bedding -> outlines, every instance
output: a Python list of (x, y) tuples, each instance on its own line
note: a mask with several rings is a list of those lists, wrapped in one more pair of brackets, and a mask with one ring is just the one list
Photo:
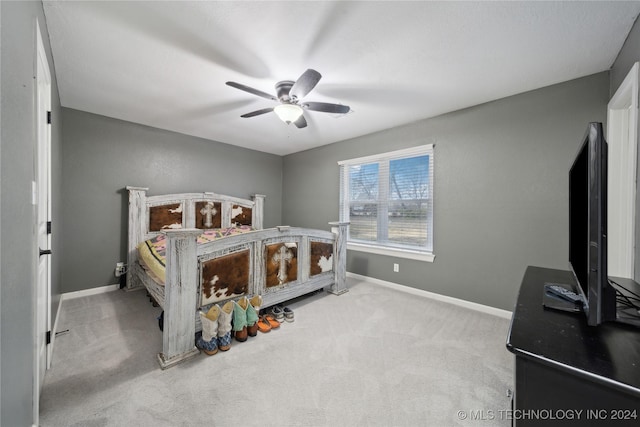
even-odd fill
[[(163, 233), (153, 238), (142, 242), (137, 247), (140, 264), (154, 281), (160, 285), (164, 285), (165, 281), (166, 251), (166, 237)], [(217, 229), (204, 230), (197, 240), (197, 245), (208, 243), (216, 240), (234, 235), (246, 233), (255, 230), (255, 228), (245, 225), (240, 226)]]

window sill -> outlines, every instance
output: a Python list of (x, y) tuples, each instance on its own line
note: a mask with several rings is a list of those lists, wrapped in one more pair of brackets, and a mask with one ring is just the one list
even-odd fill
[(348, 242), (347, 245), (347, 249), (357, 251), (377, 254), (402, 258), (417, 260), (427, 262), (434, 262), (435, 255), (432, 253), (426, 253), (397, 248), (381, 247), (358, 243)]

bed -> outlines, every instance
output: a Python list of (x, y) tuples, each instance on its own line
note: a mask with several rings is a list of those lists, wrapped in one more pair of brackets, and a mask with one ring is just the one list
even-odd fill
[(244, 296), (261, 295), (265, 308), (323, 288), (336, 295), (346, 292), (346, 243), (348, 223), (332, 222), (330, 231), (283, 226), (263, 230), (264, 195), (255, 194), (250, 200), (212, 193), (188, 193), (147, 196), (148, 188), (128, 186), (129, 199), (127, 273), (126, 288), (130, 291), (144, 287), (157, 304), (164, 310), (162, 351), (157, 355), (160, 366), (165, 369), (196, 355), (200, 352), (195, 346), (195, 333), (202, 328), (197, 311)]

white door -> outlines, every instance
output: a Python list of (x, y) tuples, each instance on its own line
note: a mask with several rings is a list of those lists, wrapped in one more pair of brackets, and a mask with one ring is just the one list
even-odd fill
[(49, 361), (47, 333), (51, 330), (50, 317), (50, 290), (51, 269), (50, 260), (51, 236), (48, 225), (51, 217), (50, 194), (51, 189), (50, 180), (50, 165), (51, 159), (50, 148), (51, 136), (49, 120), (49, 112), (51, 108), (51, 81), (48, 63), (41, 37), (39, 26), (37, 26), (36, 69), (36, 125), (37, 133), (36, 156), (36, 179), (34, 191), (34, 200), (36, 204), (36, 225), (37, 259), (35, 323), (36, 327), (36, 366), (34, 370), (34, 418), (37, 423), (39, 408), (39, 398), (46, 370), (49, 365)]

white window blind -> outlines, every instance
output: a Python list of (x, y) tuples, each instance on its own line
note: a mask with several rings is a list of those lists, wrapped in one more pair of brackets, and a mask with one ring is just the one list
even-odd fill
[(425, 145), (419, 147), (339, 162), (340, 168), (340, 221), (350, 221), (349, 242), (371, 246), (426, 253), (433, 253), (433, 176), (434, 152), (433, 145)]

